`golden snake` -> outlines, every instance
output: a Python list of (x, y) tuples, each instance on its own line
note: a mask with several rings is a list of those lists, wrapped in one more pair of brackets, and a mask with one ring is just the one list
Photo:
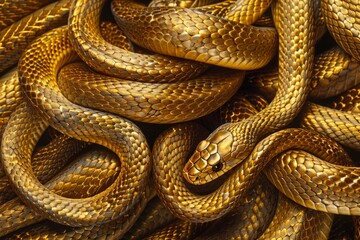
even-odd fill
[[(311, 132), (305, 132), (305, 130), (290, 129), (277, 132), (259, 142), (247, 161), (244, 161), (228, 179), (217, 190), (210, 194), (203, 196), (196, 195), (190, 192), (186, 187), (181, 176), (173, 173), (179, 170), (183, 165), (182, 161), (186, 158), (192, 144), (200, 137), (199, 133), (195, 133), (194, 129), (200, 130), (200, 126), (182, 126), (178, 128), (169, 129), (155, 144), (153, 152), (154, 156), (154, 178), (157, 188), (158, 195), (166, 206), (178, 217), (184, 219), (196, 222), (203, 222), (215, 219), (229, 212), (234, 205), (256, 179), (256, 175), (262, 170), (266, 163), (278, 154), (286, 149), (294, 147), (299, 148), (319, 156), (334, 159), (341, 162), (348, 158), (345, 153), (339, 146), (335, 146), (330, 140), (321, 139), (319, 134)], [(326, 198), (323, 204), (315, 205), (320, 211), (329, 206), (327, 210), (333, 213), (352, 214), (359, 214), (359, 208), (352, 205), (347, 208), (337, 208), (333, 202)], [(168, 147), (171, 143), (172, 148), (179, 150), (173, 151)], [(351, 168), (347, 171), (359, 171)], [(192, 135), (188, 134), (191, 130)], [(310, 203), (308, 207), (312, 207)]]
[[(62, 135), (55, 137), (50, 143), (45, 146), (38, 147), (34, 153), (31, 162), (33, 171), (39, 181), (43, 183), (46, 182), (63, 168), (68, 162), (69, 158), (73, 156), (87, 145), (83, 142), (77, 141), (66, 136)], [(7, 201), (17, 196), (12, 190), (7, 177), (4, 176), (0, 178), (0, 205)]]
[[(5, 130), (2, 148), (3, 152), (3, 162), (4, 168), (18, 192), (24, 196), (23, 200), (37, 206), (38, 211), (42, 211), (43, 215), (57, 222), (74, 226), (85, 226), (90, 224), (106, 222), (118, 218), (127, 211), (127, 209), (138, 202), (141, 194), (145, 191), (150, 171), (150, 153), (147, 142), (142, 133), (133, 123), (120, 117), (89, 110), (73, 104), (64, 98), (58, 89), (56, 82), (56, 75), (61, 65), (75, 58), (75, 54), (71, 49), (67, 34), (67, 28), (63, 27), (52, 31), (33, 42), (21, 59), (19, 65), (19, 77), (28, 98), (36, 109), (41, 113), (41, 117), (28, 106), (24, 105), (21, 114), (22, 118), (14, 117), (13, 122), (8, 124), (9, 127)], [(53, 193), (40, 184), (29, 169), (31, 169), (30, 158), (34, 144), (48, 124), (61, 132), (78, 139), (98, 143), (107, 147), (117, 153), (122, 161), (122, 167), (123, 171), (112, 185), (103, 192), (90, 198), (80, 199), (69, 199), (61, 197)], [(49, 56), (48, 52), (43, 52), (43, 62), (37, 54), (37, 62), (33, 62), (33, 55), (37, 48), (43, 50), (42, 42), (48, 42), (49, 52), (60, 52)], [(11, 127), (17, 128), (32, 129), (33, 141), (31, 145), (26, 145), (22, 140), (29, 132), (18, 135), (19, 131), (15, 131)], [(26, 183), (21, 181), (15, 181), (13, 172), (17, 172), (26, 179)], [(46, 196), (47, 201), (43, 201), (36, 192), (43, 192), (42, 196)], [(76, 118), (81, 123), (77, 126), (71, 124)], [(109, 130), (105, 133), (99, 126), (105, 127)], [(42, 70), (36, 73), (32, 71), (37, 68)], [(67, 210), (62, 214), (65, 205)], [(44, 66), (38, 65), (40, 60)], [(20, 161), (25, 164), (15, 164)], [(24, 158), (29, 160), (24, 163)]]
[(66, 23), (71, 4), (71, 0), (62, 0), (46, 6), (42, 8), (0, 31), (0, 72), (5, 70), (15, 64), (16, 64), (19, 59), (21, 54), (28, 44), (37, 37), (53, 28), (58, 27)]
[[(308, 206), (312, 202), (319, 206), (319, 197), (326, 201), (325, 194), (333, 201), (340, 196), (346, 201), (336, 201), (340, 208), (344, 205), (352, 206), (357, 201), (357, 197), (353, 198), (349, 193), (354, 185), (350, 182), (354, 182), (355, 186), (358, 179), (356, 172), (344, 173), (345, 168), (343, 166), (333, 165), (326, 163), (325, 164), (308, 153), (296, 150), (292, 150), (282, 154), (265, 169), (266, 174), (275, 186), (289, 197), (304, 206)], [(328, 239), (329, 229), (331, 225), (329, 221), (333, 218), (328, 214), (309, 210), (289, 202), (285, 202), (283, 197), (276, 214), (273, 220), (261, 238), (268, 239), (276, 236), (282, 238), (289, 236), (308, 236), (315, 232), (322, 235), (316, 235), (310, 238)], [(255, 93), (250, 93), (238, 92), (227, 104), (221, 107), (216, 115), (211, 117), (211, 119), (215, 118), (219, 120), (219, 124), (226, 122), (236, 122), (255, 114), (259, 111), (267, 106), (267, 101)], [(325, 190), (326, 194), (311, 187), (303, 187), (307, 185), (305, 179), (312, 179), (309, 186), (314, 186), (315, 182), (317, 187), (321, 185), (332, 186)], [(289, 166), (297, 166), (297, 169), (307, 169), (305, 174), (294, 174), (294, 168), (290, 170)], [(345, 180), (350, 187), (349, 191), (342, 181), (346, 179), (334, 181), (343, 177), (349, 177)], [(297, 196), (302, 192), (305, 202), (299, 202)], [(350, 162), (337, 163), (348, 167), (354, 164)], [(316, 163), (319, 168), (315, 171), (309, 169), (309, 165), (315, 169)], [(308, 224), (309, 220), (300, 220), (308, 217), (314, 223)], [(285, 169), (287, 169), (287, 174), (278, 174)], [(284, 187), (291, 182), (292, 182), (290, 189)], [(320, 183), (318, 178), (313, 179), (316, 174), (319, 174)], [(351, 101), (347, 101), (346, 106), (351, 105)], [(358, 221), (359, 217), (354, 217), (354, 221)], [(324, 169), (325, 173), (318, 170)], [(293, 177), (298, 175), (297, 180)], [(286, 210), (289, 206), (291, 210)], [(293, 176), (291, 181), (289, 177)], [(328, 210), (322, 209), (326, 212)]]
[[(267, 64), (274, 56), (277, 42), (275, 29), (271, 28), (260, 28), (248, 25), (237, 23), (199, 11), (185, 8), (156, 8), (152, 11), (143, 6), (127, 0), (117, 0), (112, 2), (112, 11), (118, 24), (132, 41), (141, 46), (154, 51), (167, 55), (189, 59), (225, 67), (246, 70), (259, 68)], [(139, 31), (145, 33), (140, 38), (137, 32)], [(151, 28), (147, 25), (150, 20)]]
[[(31, 57), (30, 56), (31, 54), (29, 49), (28, 52), (29, 55), (26, 59), (26, 53), (25, 55), (22, 59), (23, 62), (26, 62), (27, 63), (19, 66), (23, 67), (19, 69), (21, 76), (22, 82), (26, 88), (26, 91), (27, 95), (32, 103), (33, 104), (37, 106), (38, 104), (44, 101), (47, 105), (41, 107), (40, 104), (40, 109), (42, 108), (43, 113), (50, 108), (51, 104), (51, 102), (46, 102), (46, 99), (49, 97), (54, 97), (53, 93), (47, 92), (46, 92), (45, 88), (43, 88), (44, 92), (43, 93), (38, 91), (38, 89), (36, 88), (37, 90), (32, 90), (36, 87), (30, 86), (33, 84), (25, 81), (30, 81), (30, 80), (29, 76), (27, 79), (27, 75), (31, 71), (27, 70), (31, 67), (25, 65), (29, 62), (26, 61), (31, 61)], [(60, 63), (60, 64), (55, 66), (50, 66), (50, 62), (48, 68), (50, 70), (51, 74), (50, 76), (55, 74), (56, 73), (57, 73), (59, 66), (64, 63)], [(11, 143), (18, 144), (22, 142), (16, 142), (18, 141), (17, 139), (13, 139), (9, 136), (14, 136), (12, 135), (8, 136), (5, 136), (5, 138), (8, 142), (5, 143)], [(74, 220), (58, 220), (57, 218), (56, 222), (57, 221), (64, 223), (73, 225), (77, 225), (76, 221), (79, 221), (76, 219), (77, 220), (74, 219), (75, 222), (71, 222)], [(6, 151), (12, 151), (12, 149), (11, 149), (3, 143), (3, 148), (6, 149), (1, 151), (4, 151), (6, 154)], [(137, 75), (132, 73), (129, 74), (128, 72), (124, 75), (127, 75), (127, 77), (130, 75), (136, 75), (135, 78), (140, 78), (141, 74)], [(201, 69), (192, 76), (194, 76), (196, 75), (204, 69), (206, 67), (198, 65)], [(7, 130), (7, 133), (15, 134), (15, 128), (11, 128), (9, 129), (13, 129), (13, 133), (11, 130)], [(26, 156), (29, 156), (29, 154), (31, 147), (27, 146), (28, 150), (27, 149), (27, 154), (23, 154)], [(19, 120), (14, 118), (16, 117), (13, 117), (13, 118), (10, 125), (16, 123), (16, 121)], [(86, 220), (80, 223), (78, 224), (80, 225), (84, 225), (88, 224)], [(90, 40), (85, 38), (85, 40), (88, 40), (88, 43), (93, 43), (97, 41)], [(76, 26), (74, 31), (73, 29), (74, 34), (78, 34)], [(54, 120), (51, 120), (49, 116), (46, 118), (49, 118), (52, 122), (50, 123), (55, 125)], [(60, 128), (65, 132), (66, 131), (65, 127), (57, 127)], [(72, 118), (76, 116), (77, 115), (71, 114), (67, 116), (70, 116)], [(11, 177), (11, 175), (8, 168), (7, 168), (8, 175)], [(76, 37), (72, 38), (73, 43), (75, 43), (75, 41)], [(114, 63), (110, 61), (110, 65), (115, 66)], [(87, 219), (94, 222), (95, 222), (95, 220), (90, 218)], [(49, 209), (44, 211), (53, 211), (49, 208), (46, 209)], [(65, 60), (63, 59), (57, 60), (61, 61), (63, 60), (66, 61), (66, 57), (65, 56)], [(309, 87), (304, 87), (304, 92), (306, 92), (305, 90)], [(19, 154), (21, 154), (22, 148), (19, 148), (20, 150)], [(77, 135), (77, 133), (73, 133), (72, 137), (73, 136)], [(88, 138), (84, 137), (84, 139), (89, 140), (90, 140), (88, 136)], [(96, 56), (100, 56), (100, 54), (93, 54)], [(58, 115), (52, 114), (49, 115), (52, 116), (56, 116)], [(10, 155), (6, 155), (5, 153), (5, 157), (10, 157)], [(42, 128), (44, 128), (46, 124), (41, 124), (43, 125)], [(43, 84), (39, 84), (40, 88), (43, 85), (44, 83)], [(5, 161), (3, 162), (8, 163), (6, 159), (3, 160)], [(101, 140), (101, 143), (104, 143), (104, 140)], [(33, 145), (36, 143), (32, 142), (31, 145)], [(301, 106), (301, 102), (303, 101), (300, 101), (299, 104)], [(39, 131), (38, 135), (42, 130), (38, 130)], [(300, 107), (296, 107), (296, 109), (299, 109)], [(55, 220), (55, 217), (51, 218), (54, 220)], [(35, 46), (37, 44), (35, 44), (31, 46)], [(285, 60), (279, 60), (282, 62)], [(310, 73), (306, 74), (304, 75), (309, 75)], [(52, 86), (56, 86), (56, 83), (55, 85), (53, 84)], [(356, 212), (358, 210), (354, 210), (356, 214)], [(282, 34), (280, 37), (280, 39), (281, 40), (281, 39)], [(306, 67), (305, 69), (310, 69)], [(11, 164), (7, 166), (8, 167), (11, 165)], [(280, 46), (281, 45), (281, 41), (280, 42)], [(78, 45), (82, 45), (82, 43)], [(199, 57), (197, 58), (201, 58), (203, 57)], [(29, 119), (31, 119), (30, 117), (29, 115)], [(288, 120), (289, 122), (292, 120)], [(98, 138), (97, 134), (96, 137), (97, 138)], [(255, 142), (252, 144), (255, 144), (256, 140)], [(21, 194), (24, 194), (25, 190), (24, 192)], [(108, 220), (104, 220), (102, 221), (106, 221)], [(36, 117), (33, 118), (37, 119)], [(20, 123), (20, 124), (24, 124), (23, 123)], [(40, 42), (40, 41), (41, 40), (37, 41)], [(56, 59), (56, 57), (53, 58)], [(55, 95), (56, 97), (58, 96), (56, 95)], [(296, 115), (296, 113), (293, 114)], [(40, 119), (39, 122), (41, 122)], [(106, 119), (105, 123), (107, 121)], [(25, 124), (27, 124), (28, 123), (24, 123)], [(45, 208), (47, 207), (45, 206), (44, 206)], [(48, 216), (50, 216), (49, 213)], [(111, 218), (112, 217), (108, 218), (111, 219)], [(113, 3), (116, 4), (118, 3)], [(129, 31), (132, 29), (128, 30)], [(281, 85), (280, 88), (281, 90)], [(42, 94), (45, 93), (44, 95)], [(19, 115), (22, 116), (24, 115)], [(107, 145), (108, 146), (111, 144)], [(113, 148), (112, 149), (115, 151)], [(146, 168), (145, 166), (144, 169)]]
[(36, 10), (37, 10), (41, 7), (52, 2), (54, 2), (54, 0), (32, 0), (24, 2), (23, 0), (2, 0), (0, 3), (0, 30), (1, 30), (17, 21)]
[[(303, 2), (304, 8), (299, 7), (298, 3), (293, 1), (278, 1), (275, 7), (279, 16), (277, 27), (279, 34), (279, 83), (277, 94), (269, 106), (257, 114), (246, 119), (238, 123), (229, 123), (221, 126), (200, 143), (184, 169), (184, 177), (190, 182), (194, 184), (199, 184), (204, 183), (216, 178), (243, 161), (250, 153), (258, 141), (266, 135), (284, 127), (289, 124), (293, 120), (300, 110), (306, 99), (310, 86), (310, 77), (312, 73), (314, 50), (314, 33), (315, 35), (314, 23), (315, 5), (313, 1)], [(302, 21), (295, 21), (300, 18)]]
[[(15, 239), (21, 239), (25, 237), (31, 237), (31, 239), (46, 238), (67, 239), (76, 237), (78, 238), (102, 236), (106, 237), (120, 238), (130, 227), (146, 205), (146, 201), (151, 198), (151, 193), (150, 196), (142, 196), (141, 205), (133, 210), (132, 215), (119, 221), (81, 228), (67, 227), (60, 225), (54, 225), (54, 223), (45, 223), (43, 217), (26, 206), (17, 199), (10, 201), (1, 207), (9, 209), (2, 212), (0, 218), (2, 222), (2, 226), (1, 237), (10, 231), (39, 222), (41, 224), (34, 225), (30, 231), (19, 232), (5, 236), (6, 238)], [(45, 185), (62, 196), (82, 198), (91, 196), (102, 191), (112, 183), (121, 169), (118, 159), (115, 154), (100, 148), (96, 148), (86, 152), (81, 155), (64, 170)], [(102, 177), (93, 177), (97, 174)]]

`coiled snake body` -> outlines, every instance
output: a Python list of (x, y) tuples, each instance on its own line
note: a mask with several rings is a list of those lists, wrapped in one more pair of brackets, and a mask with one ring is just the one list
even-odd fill
[[(36, 214), (26, 213), (30, 223), (37, 215), (68, 227), (61, 236), (65, 238), (72, 234), (95, 232), (99, 234), (104, 226), (103, 236), (121, 237), (130, 227), (153, 195), (150, 174), (152, 169), (157, 194), (166, 208), (180, 220), (167, 229), (180, 225), (194, 229), (204, 229), (208, 222), (224, 216), (236, 208), (245, 197), (245, 193), (257, 180), (257, 175), (263, 170), (271, 182), (288, 197), (308, 208), (336, 214), (360, 215), (359, 194), (350, 188), (359, 189), (359, 169), (355, 167), (338, 167), (334, 163), (349, 164), (349, 157), (341, 147), (313, 132), (294, 128), (278, 131), (290, 124), (302, 109), (311, 87), (315, 39), (319, 36), (315, 29), (318, 1), (305, 0), (273, 2), (273, 13), (276, 28), (250, 26), (267, 10), (271, 2), (266, 0), (252, 3), (262, 5), (261, 9), (242, 15), (249, 5), (228, 1), (205, 7), (197, 6), (192, 8), (166, 7), (149, 7), (127, 0), (112, 0), (111, 7), (115, 20), (129, 39), (146, 50), (140, 50), (143, 54), (131, 52), (138, 47), (129, 43), (122, 49), (107, 42), (100, 32), (100, 16), (105, 0), (62, 0), (32, 14), (0, 31), (0, 73), (16, 63), (21, 55), (17, 68), (9, 73), (13, 80), (19, 80), (12, 93), (16, 98), (11, 109), (14, 113), (3, 121), (5, 126), (1, 146), (1, 159), (4, 170), (16, 193)], [(105, 146), (117, 155), (121, 163), (120, 172), (105, 190), (84, 198), (71, 198), (59, 195), (51, 191), (37, 180), (31, 168), (31, 157), (36, 144), (48, 125), (75, 139)], [(205, 136), (200, 125), (189, 123), (172, 126), (157, 138), (151, 153), (147, 139), (139, 128), (129, 119), (153, 123), (174, 123), (192, 120), (207, 114), (224, 104), (242, 84), (245, 70), (254, 70), (267, 65), (279, 51), (278, 89), (273, 101), (260, 112), (237, 123), (228, 123), (220, 126), (205, 140), (201, 141), (185, 167), (183, 161), (187, 159), (191, 150)], [(339, 44), (355, 59), (359, 61), (357, 5), (323, 0), (321, 4), (323, 16), (331, 33)], [(312, 125), (312, 114), (338, 120), (346, 126), (344, 131), (358, 130), (359, 117), (321, 109), (309, 103), (301, 114), (304, 118), (301, 126)], [(199, 196), (189, 191), (183, 178), (197, 186), (218, 178), (231, 170), (230, 177), (214, 192)], [(277, 155), (291, 148), (298, 148), (316, 155), (312, 156), (297, 150), (278, 157), (276, 161), (271, 162)], [(323, 214), (324, 223), (317, 225), (328, 229), (333, 217)], [(358, 147), (358, 136), (347, 138), (351, 147)], [(7, 225), (3, 235), (26, 223), (19, 223), (14, 227)], [(337, 33), (349, 25), (351, 30), (342, 35)], [(123, 101), (120, 110), (114, 108), (119, 101)], [(347, 9), (338, 12), (338, 8), (347, 4)], [(65, 23), (69, 13), (68, 26), (57, 27)], [(346, 19), (344, 24), (337, 23), (338, 19)], [(349, 12), (347, 18), (342, 17), (345, 10)], [(326, 159), (332, 163), (325, 163), (317, 158)], [(224, 82), (217, 79), (226, 74)], [(80, 93), (70, 89), (72, 84)], [(88, 65), (73, 62), (82, 60)], [(230, 68), (225, 70), (211, 65)], [(105, 77), (94, 71), (110, 75)], [(31, 27), (33, 22), (42, 24)], [(114, 226), (124, 228), (115, 231)], [(6, 209), (4, 216), (12, 210)], [(148, 50), (158, 53), (152, 55)], [(149, 93), (150, 88), (157, 89)], [(79, 81), (71, 80), (80, 77)]]

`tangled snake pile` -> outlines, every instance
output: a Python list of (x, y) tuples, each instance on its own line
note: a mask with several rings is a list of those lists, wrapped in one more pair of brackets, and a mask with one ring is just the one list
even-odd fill
[(360, 71), (360, 5), (357, 1), (309, 0), (161, 0), (145, 1), (123, 0), (103, 0), (15, 1), (1, 0), (0, 5), (0, 110), (1, 156), (0, 179), (0, 237), (6, 239), (294, 239), (360, 239), (360, 171), (356, 157), (360, 147), (359, 83)]

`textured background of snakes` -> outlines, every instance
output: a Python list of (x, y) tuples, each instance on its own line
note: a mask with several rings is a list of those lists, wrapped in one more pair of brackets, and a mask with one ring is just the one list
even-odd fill
[(360, 148), (359, 84), (360, 78), (360, 2), (347, 0), (155, 0), (151, 1), (121, 0), (0, 0), (0, 160), (0, 237), (6, 239), (360, 239), (360, 169), (357, 155)]

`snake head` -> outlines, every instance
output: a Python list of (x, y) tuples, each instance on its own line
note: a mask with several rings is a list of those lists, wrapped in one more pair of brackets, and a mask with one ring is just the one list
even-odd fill
[(239, 163), (239, 159), (234, 158), (232, 155), (235, 147), (239, 151), (238, 146), (234, 146), (234, 140), (233, 136), (230, 131), (224, 130), (220, 130), (214, 134), (210, 135), (208, 139), (201, 141), (198, 145), (194, 153), (186, 164), (183, 170), (183, 175), (186, 180), (190, 183), (195, 185), (199, 185), (207, 183), (221, 176), (232, 168)]

